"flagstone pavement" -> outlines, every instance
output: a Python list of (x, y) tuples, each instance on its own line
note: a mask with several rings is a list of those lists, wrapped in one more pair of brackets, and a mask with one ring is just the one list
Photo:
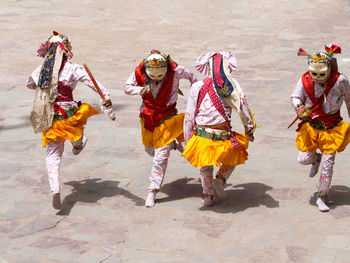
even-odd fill
[[(337, 155), (332, 188), (330, 192), (330, 213), (320, 213), (314, 205), (318, 178), (308, 179), (308, 168), (298, 164), (294, 139), (296, 135), (295, 128), (285, 129), (295, 116), (290, 104), (289, 96), (301, 74), (307, 70), (306, 58), (296, 56), (300, 46), (311, 53), (323, 49), (323, 45), (332, 42), (340, 46), (343, 52), (337, 56), (340, 71), (346, 75), (350, 74), (350, 2), (341, 0), (277, 1), (250, 0), (220, 1), (148, 0), (144, 1), (78, 0), (1, 0), (0, 8), (0, 263), (54, 263), (187, 262), (350, 262), (350, 155), (348, 149)], [(175, 61), (195, 72), (194, 62), (200, 54), (210, 50), (231, 50), (237, 55), (238, 69), (234, 75), (244, 89), (251, 107), (255, 110), (257, 123), (263, 126), (255, 132), (256, 139), (249, 147), (249, 161), (237, 169), (227, 183), (228, 199), (218, 199), (214, 207), (206, 209), (201, 206), (201, 189), (198, 170), (190, 166), (178, 152), (171, 153), (167, 174), (155, 207), (151, 209), (144, 208), (152, 159), (145, 153), (141, 142), (138, 118), (139, 96), (125, 96), (123, 86), (130, 73), (153, 48), (169, 53)], [(80, 64), (87, 63), (96, 78), (109, 89), (118, 118), (115, 123), (102, 114), (90, 118), (85, 130), (89, 140), (83, 152), (77, 156), (72, 155), (70, 143), (66, 143), (61, 170), (63, 209), (57, 213), (52, 207), (45, 167), (45, 151), (42, 147), (40, 135), (34, 134), (28, 119), (34, 94), (25, 85), (28, 76), (42, 61), (36, 54), (36, 48), (50, 36), (52, 29), (68, 34), (72, 42), (74, 56), (72, 61)], [(74, 92), (75, 98), (97, 106), (98, 95), (80, 84)], [(178, 98), (178, 110), (184, 111), (190, 85), (184, 80), (180, 86), (186, 96)], [(234, 117), (232, 123), (236, 130), (243, 131), (238, 118)], [(346, 122), (350, 120), (344, 106), (342, 114)], [(196, 71), (198, 79), (204, 78)]]

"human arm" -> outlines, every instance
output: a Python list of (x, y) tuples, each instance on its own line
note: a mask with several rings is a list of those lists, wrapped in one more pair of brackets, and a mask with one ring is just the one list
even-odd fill
[(344, 98), (344, 101), (346, 105), (348, 113), (349, 118), (350, 116), (350, 87), (348, 79), (344, 76), (346, 75), (341, 74), (342, 79), (341, 80), (340, 85), (340, 89)]
[(195, 75), (190, 71), (184, 67), (182, 66), (178, 66), (175, 70), (178, 75), (178, 78), (181, 79), (186, 79), (190, 81), (191, 85), (198, 81)]
[(303, 118), (307, 118), (311, 113), (310, 107), (309, 105), (305, 105), (306, 97), (307, 96), (304, 89), (302, 82), (302, 79), (300, 78), (295, 87), (291, 95), (291, 99), (292, 105), (296, 112), (299, 117), (305, 119)]
[(254, 118), (253, 118), (251, 109), (250, 108), (247, 100), (243, 90), (240, 86), (238, 82), (234, 79), (233, 80), (235, 85), (238, 91), (240, 98), (240, 117), (245, 130), (245, 134), (253, 136), (252, 135), (256, 127), (255, 126)]
[(300, 78), (295, 87), (291, 95), (291, 101), (292, 105), (296, 111), (302, 105), (304, 105), (306, 99), (306, 95), (304, 90), (301, 78)]
[(191, 86), (189, 97), (187, 103), (185, 115), (184, 120), (184, 136), (186, 143), (192, 136), (195, 123), (195, 113), (197, 105), (198, 96), (200, 88), (204, 85), (202, 81), (198, 82), (197, 82)]
[[(89, 87), (95, 91), (95, 92), (99, 93), (93, 82), (84, 67), (76, 64), (74, 66), (74, 74), (73, 74), (76, 81), (80, 81), (85, 85)], [(108, 91), (100, 82), (96, 80), (96, 82), (102, 93), (104, 98), (102, 101), (102, 105), (107, 108), (110, 108), (112, 105), (112, 103), (110, 99), (110, 95)]]
[(141, 95), (141, 91), (145, 88), (143, 87), (138, 85), (136, 79), (134, 71), (129, 77), (124, 86), (124, 90), (125, 94), (130, 95)]
[(31, 74), (28, 79), (26, 83), (27, 88), (31, 89), (35, 89), (38, 83), (41, 67), (41, 65), (37, 67)]

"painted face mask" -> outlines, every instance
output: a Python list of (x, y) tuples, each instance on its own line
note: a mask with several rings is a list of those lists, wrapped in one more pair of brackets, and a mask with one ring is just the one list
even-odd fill
[(331, 70), (331, 61), (334, 55), (340, 53), (341, 53), (341, 48), (338, 46), (331, 43), (327, 45), (325, 45), (325, 47), (326, 53), (316, 52), (315, 54), (311, 55), (309, 54), (304, 50), (300, 48), (298, 52), (298, 56), (306, 56), (308, 57), (308, 61), (309, 67), (308, 65), (309, 72), (314, 82), (321, 84), (325, 84), (330, 76)]
[(309, 72), (314, 82), (321, 84), (325, 84), (330, 76), (331, 68), (329, 63), (316, 63), (313, 62), (309, 63)]
[(153, 80), (157, 81), (161, 81), (166, 75), (167, 71), (167, 62), (166, 60), (162, 55), (158, 54), (151, 54), (146, 58), (144, 62), (145, 64), (145, 71), (148, 77)]

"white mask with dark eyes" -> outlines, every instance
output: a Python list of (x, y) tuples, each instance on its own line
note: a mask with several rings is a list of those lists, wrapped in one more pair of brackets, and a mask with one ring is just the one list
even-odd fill
[(314, 82), (321, 84), (325, 84), (330, 76), (331, 68), (330, 64), (326, 63), (316, 63), (312, 62), (310, 63), (309, 64), (309, 72)]
[(166, 75), (167, 71), (167, 67), (161, 67), (157, 68), (146, 68), (145, 71), (148, 77), (153, 80), (156, 81), (161, 81)]
[(156, 81), (161, 81), (165, 76), (167, 72), (167, 62), (166, 58), (159, 54), (151, 54), (144, 60), (145, 66), (145, 71), (148, 77), (153, 80)]

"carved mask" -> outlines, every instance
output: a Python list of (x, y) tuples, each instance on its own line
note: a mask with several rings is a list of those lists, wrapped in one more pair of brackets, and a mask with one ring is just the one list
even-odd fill
[(298, 56), (307, 56), (308, 58), (309, 72), (314, 82), (321, 84), (325, 84), (328, 80), (330, 76), (332, 70), (337, 72), (338, 68), (334, 55), (341, 53), (341, 48), (338, 46), (331, 43), (325, 46), (326, 53), (316, 52), (315, 54), (311, 55), (303, 49), (299, 47)]
[(166, 60), (162, 55), (158, 54), (151, 54), (146, 58), (144, 62), (145, 64), (145, 71), (148, 77), (153, 80), (157, 81), (161, 81), (166, 75), (167, 71), (167, 62)]
[(310, 63), (309, 64), (309, 72), (314, 82), (324, 85), (326, 83), (330, 75), (331, 69), (331, 67), (329, 63), (316, 63), (312, 62)]

